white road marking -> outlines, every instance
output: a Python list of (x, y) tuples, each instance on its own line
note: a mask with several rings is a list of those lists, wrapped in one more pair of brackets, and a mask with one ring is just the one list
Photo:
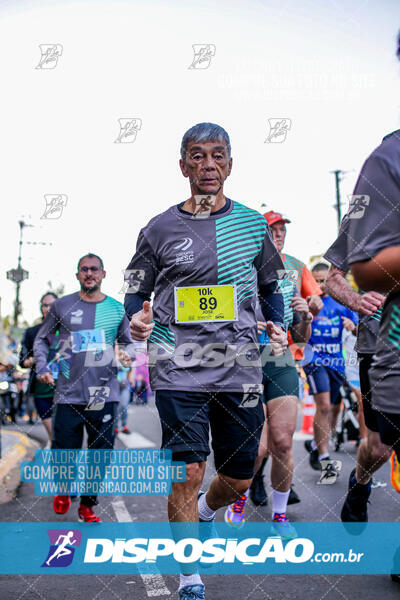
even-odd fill
[(116, 499), (112, 501), (112, 505), (118, 521), (121, 522), (132, 522), (132, 519), (130, 514), (122, 498), (121, 497), (117, 497)]
[(131, 448), (155, 448), (156, 444), (149, 439), (137, 432), (133, 432), (129, 434), (118, 434), (118, 438), (126, 447)]
[(293, 436), (293, 440), (309, 440), (313, 439), (313, 435), (311, 434), (303, 433), (300, 431), (296, 431)]
[[(167, 587), (161, 574), (153, 574), (140, 573), (142, 579), (145, 587), (146, 591), (148, 597), (155, 597), (171, 595), (171, 594)], [(118, 522), (132, 522), (132, 519), (128, 510), (122, 497), (116, 497), (111, 503), (117, 518)]]

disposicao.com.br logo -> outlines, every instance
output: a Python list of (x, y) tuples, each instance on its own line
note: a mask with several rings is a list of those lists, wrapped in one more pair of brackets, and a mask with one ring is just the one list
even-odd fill
[(202, 541), (196, 538), (184, 538), (178, 541), (168, 538), (134, 538), (128, 539), (122, 538), (114, 540), (101, 538), (88, 538), (84, 558), (84, 563), (104, 563), (108, 561), (115, 563), (155, 563), (160, 557), (169, 557), (178, 563), (184, 564), (197, 562), (210, 565), (219, 563), (232, 564), (238, 561), (247, 565), (258, 563), (262, 564), (271, 559), (277, 563), (301, 563), (309, 561), (314, 553), (314, 544), (310, 539), (302, 538), (290, 540), (284, 545), (282, 539), (276, 536), (272, 536), (265, 539), (259, 538), (248, 538), (243, 540), (222, 538), (212, 538)]
[(79, 547), (81, 543), (82, 535), (81, 531), (76, 529), (54, 529), (50, 530), (46, 530), (50, 541), (50, 546), (47, 557), (41, 567), (66, 567), (70, 565), (74, 557), (75, 547)]
[(297, 536), (289, 540), (281, 539), (268, 522), (248, 522), (243, 530), (234, 530), (224, 522), (214, 522), (211, 531), (208, 523), (129, 522), (125, 523), (106, 522), (97, 524), (95, 528), (86, 524), (62, 522), (63, 529), (54, 529), (51, 523), (5, 523), (1, 524), (0, 543), (0, 574), (25, 573), (49, 574), (53, 573), (100, 574), (151, 573), (178, 574), (184, 565), (194, 564), (200, 573), (219, 574), (366, 574), (400, 572), (400, 523), (383, 522), (357, 524), (336, 522), (316, 523), (295, 523)]

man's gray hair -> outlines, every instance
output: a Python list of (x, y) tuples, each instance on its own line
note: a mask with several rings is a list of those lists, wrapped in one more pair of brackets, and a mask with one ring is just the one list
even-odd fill
[(218, 141), (226, 143), (228, 151), (228, 159), (231, 155), (231, 147), (228, 133), (219, 125), (207, 122), (197, 124), (189, 129), (183, 136), (181, 146), (181, 158), (184, 163), (185, 161), (188, 143), (192, 141), (196, 143), (207, 142), (214, 142)]

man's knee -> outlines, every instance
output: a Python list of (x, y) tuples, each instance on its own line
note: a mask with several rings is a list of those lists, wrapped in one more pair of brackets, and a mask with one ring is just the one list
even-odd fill
[(291, 452), (292, 446), (292, 437), (287, 431), (283, 434), (281, 433), (271, 436), (270, 443), (270, 450), (272, 455), (276, 457), (285, 457)]
[(185, 480), (186, 487), (190, 487), (195, 488), (200, 486), (202, 482), (204, 471), (204, 462), (195, 462), (193, 463), (186, 464), (186, 482)]
[(316, 402), (316, 412), (319, 416), (328, 417), (330, 410), (331, 406), (329, 398), (328, 399), (324, 398), (319, 398), (321, 399), (316, 399), (315, 404)]
[(235, 500), (239, 497), (243, 495), (249, 488), (252, 482), (252, 479), (238, 480), (233, 479), (222, 476), (219, 476), (226, 486), (232, 491), (232, 495)]

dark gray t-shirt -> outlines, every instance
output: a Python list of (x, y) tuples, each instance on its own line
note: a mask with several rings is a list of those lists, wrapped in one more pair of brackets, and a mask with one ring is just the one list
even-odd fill
[[(284, 267), (272, 240), (265, 218), (257, 212), (232, 200), (229, 209), (221, 214), (211, 213), (204, 218), (180, 211), (176, 205), (150, 220), (139, 234), (136, 251), (127, 268), (125, 278), (129, 287), (127, 293), (137, 293), (149, 297), (154, 291), (153, 316), (155, 326), (148, 342), (151, 389), (215, 391), (244, 392), (246, 385), (261, 384), (262, 377), (257, 338), (256, 313), (258, 285), (267, 285), (283, 276)], [(230, 285), (235, 283), (237, 291), (237, 321), (176, 323), (174, 294), (177, 287)]]
[[(375, 352), (376, 342), (382, 310), (378, 309), (372, 316), (363, 315), (359, 315), (359, 320), (357, 338), (355, 349), (359, 354), (372, 354)], [(324, 257), (335, 267), (346, 273), (349, 271), (348, 256), (348, 240), (349, 216), (345, 215), (342, 220), (338, 237), (325, 254)], [(357, 190), (360, 179), (355, 189), (355, 194), (362, 193)]]
[[(363, 166), (356, 188), (361, 196), (353, 205), (353, 211), (350, 211), (348, 244), (349, 256), (348, 260), (349, 264), (374, 258), (379, 252), (389, 247), (400, 245), (400, 129), (385, 137), (379, 147), (372, 153)], [(389, 294), (383, 309), (381, 323), (376, 346), (375, 358), (371, 374), (371, 382), (373, 391), (372, 402), (375, 408), (389, 412), (400, 413), (400, 403), (398, 393), (400, 385), (400, 293)]]
[(54, 341), (57, 332), (59, 374), (54, 398), (54, 402), (86, 405), (91, 404), (94, 411), (102, 402), (119, 401), (120, 392), (117, 378), (118, 364), (115, 359), (114, 347), (116, 340), (133, 359), (135, 355), (134, 346), (129, 331), (129, 323), (122, 303), (108, 296), (101, 302), (87, 302), (81, 299), (77, 292), (58, 299), (53, 303), (35, 339), (34, 345), (35, 367), (38, 376), (50, 371), (47, 362), (49, 347)]

